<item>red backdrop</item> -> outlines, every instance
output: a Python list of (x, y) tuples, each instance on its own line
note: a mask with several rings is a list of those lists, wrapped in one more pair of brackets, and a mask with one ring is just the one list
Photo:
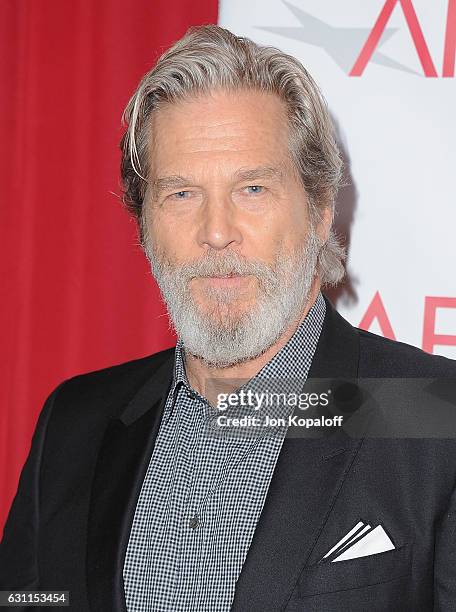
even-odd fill
[(135, 225), (118, 202), (120, 115), (141, 76), (149, 69), (158, 55), (193, 24), (217, 23), (217, 1), (213, 0), (5, 0), (0, 3), (0, 104), (1, 148), (0, 152), (1, 210), (1, 307), (0, 464), (0, 531), (17, 487), (19, 474), (27, 454), (37, 416), (47, 395), (63, 378), (149, 354), (174, 344), (163, 304), (137, 243)]

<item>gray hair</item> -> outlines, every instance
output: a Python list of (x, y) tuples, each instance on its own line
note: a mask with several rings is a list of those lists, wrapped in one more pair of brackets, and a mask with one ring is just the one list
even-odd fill
[[(143, 207), (148, 185), (148, 147), (150, 136), (150, 116), (163, 105), (218, 89), (253, 89), (276, 94), (285, 102), (290, 129), (290, 154), (308, 197), (310, 221), (314, 229), (321, 216), (322, 209), (329, 207), (334, 221), (335, 200), (342, 176), (342, 162), (335, 138), (334, 129), (324, 98), (311, 76), (297, 59), (273, 47), (259, 45), (247, 38), (237, 36), (225, 29), (215, 25), (205, 25), (190, 28), (184, 37), (179, 40), (159, 58), (156, 64), (142, 79), (124, 111), (123, 120), (127, 127), (121, 141), (121, 177), (123, 189), (123, 202), (138, 222), (141, 243), (143, 247), (146, 231)], [(318, 259), (317, 270), (323, 285), (335, 285), (344, 277), (345, 250), (331, 226), (328, 240), (322, 245)]]

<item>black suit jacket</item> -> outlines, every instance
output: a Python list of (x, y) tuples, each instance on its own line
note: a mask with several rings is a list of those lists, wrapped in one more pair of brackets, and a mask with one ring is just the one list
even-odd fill
[[(456, 443), (450, 431), (447, 439), (394, 439), (354, 436), (340, 428), (323, 434), (285, 438), (248, 555), (237, 583), (232, 610), (238, 612), (374, 610), (455, 610), (456, 602)], [(122, 574), (123, 562), (136, 503), (155, 440), (172, 374), (174, 348), (148, 357), (76, 377), (62, 383), (49, 397), (40, 415), (30, 451), (8, 519), (0, 549), (0, 589), (69, 590), (72, 611), (125, 612)], [(309, 378), (357, 381), (367, 377), (397, 377), (456, 378), (455, 362), (354, 328), (327, 302), (327, 312)], [(395, 543), (395, 550), (343, 562), (318, 564), (319, 559), (360, 519), (382, 525)], [(392, 408), (399, 415), (404, 405), (409, 416), (415, 409), (402, 400)]]

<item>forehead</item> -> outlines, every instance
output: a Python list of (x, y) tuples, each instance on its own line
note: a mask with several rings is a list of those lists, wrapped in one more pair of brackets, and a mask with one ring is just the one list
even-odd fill
[(182, 166), (201, 166), (201, 169), (220, 166), (229, 167), (235, 171), (239, 165), (264, 165), (276, 163), (288, 156), (288, 124), (285, 104), (276, 94), (251, 90), (230, 91), (220, 90), (163, 106), (152, 115), (150, 127), (150, 167), (153, 174), (165, 172), (179, 172), (183, 170)]

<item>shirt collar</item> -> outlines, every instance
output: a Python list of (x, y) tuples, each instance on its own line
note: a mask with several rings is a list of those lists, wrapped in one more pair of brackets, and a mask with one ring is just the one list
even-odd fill
[(300, 387), (307, 377), (322, 327), (326, 309), (325, 300), (320, 292), (311, 308), (292, 336), (282, 348), (248, 383), (249, 388), (261, 389), (262, 385), (271, 381), (278, 381), (282, 387), (288, 383), (289, 392), (296, 388), (296, 381)]

